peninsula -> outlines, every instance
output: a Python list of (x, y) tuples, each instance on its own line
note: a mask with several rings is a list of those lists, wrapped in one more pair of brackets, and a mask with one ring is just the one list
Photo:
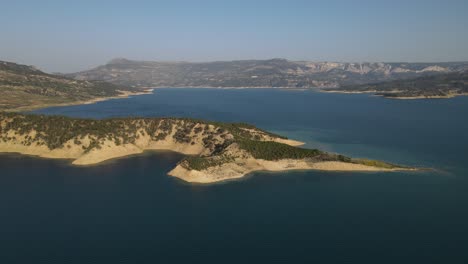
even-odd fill
[(182, 118), (117, 118), (100, 120), (71, 118), (60, 116), (50, 116), (0, 112), (0, 152), (12, 152), (49, 158), (71, 159), (73, 165), (91, 165), (115, 158), (141, 153), (146, 150), (170, 150), (188, 155), (168, 174), (189, 182), (209, 183), (238, 178), (255, 171), (316, 170), (351, 171), (383, 171), (410, 170), (408, 168), (378, 161), (351, 158), (341, 155), (328, 153), (315, 149), (298, 148), (303, 143), (279, 136), (247, 124), (235, 123), (224, 123)]

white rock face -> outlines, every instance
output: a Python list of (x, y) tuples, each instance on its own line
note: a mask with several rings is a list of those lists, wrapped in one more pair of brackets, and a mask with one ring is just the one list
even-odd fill
[(448, 72), (449, 70), (447, 68), (439, 66), (431, 66), (427, 67), (420, 71), (418, 72)]

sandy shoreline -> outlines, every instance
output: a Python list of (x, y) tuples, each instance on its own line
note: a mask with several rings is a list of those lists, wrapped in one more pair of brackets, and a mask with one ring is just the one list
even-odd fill
[[(391, 97), (385, 96), (384, 97), (388, 99), (405, 100), (412, 100), (431, 99), (447, 99), (454, 98), (460, 96), (468, 96), (468, 93), (462, 93), (460, 94), (452, 94), (441, 96), (423, 96), (405, 97)], [(383, 96), (384, 95), (377, 95), (379, 96)]]
[[(109, 160), (142, 153), (146, 151), (156, 150), (177, 152), (186, 155), (200, 155), (206, 150), (203, 146), (202, 139), (197, 139), (197, 144), (179, 143), (173, 137), (176, 130), (173, 126), (172, 131), (164, 140), (153, 141), (148, 135), (141, 136), (133, 143), (118, 145), (113, 140), (106, 140), (99, 149), (94, 149), (88, 152), (83, 151), (82, 145), (76, 145), (72, 139), (64, 144), (70, 147), (66, 148), (64, 147), (50, 150), (46, 145), (34, 145), (26, 146), (20, 143), (26, 136), (17, 137), (16, 140), (7, 142), (0, 140), (0, 152), (5, 153), (16, 153), (54, 159), (73, 159), (72, 164), (81, 166), (94, 165)], [(269, 137), (264, 140), (287, 144), (293, 146), (299, 146), (305, 144), (302, 142), (288, 139)], [(90, 142), (87, 136), (82, 140), (84, 144)], [(13, 132), (8, 135), (14, 136)]]
[(145, 88), (145, 90), (141, 91), (119, 91), (121, 94), (117, 96), (111, 97), (105, 97), (88, 100), (80, 103), (81, 102), (76, 102), (79, 104), (93, 104), (99, 102), (110, 100), (119, 99), (123, 99), (128, 98), (132, 96), (135, 96), (148, 94), (152, 94), (154, 90), (154, 88)]
[(363, 91), (347, 91), (333, 90), (319, 89), (319, 91), (327, 93), (353, 94), (368, 94), (370, 93), (375, 95), (373, 96), (378, 96), (383, 97), (387, 99), (404, 100), (411, 100), (432, 99), (446, 99), (453, 98), (459, 96), (467, 96), (468, 94), (468, 93), (458, 93), (460, 94), (452, 93), (447, 95), (437, 96), (426, 96), (422, 95), (418, 96), (396, 96), (398, 97), (387, 96), (381, 93), (386, 93), (390, 94), (399, 92), (401, 91), (379, 91), (375, 90)]
[(179, 165), (168, 173), (171, 176), (176, 177), (187, 182), (207, 184), (242, 178), (255, 172), (266, 171), (274, 172), (301, 171), (313, 170), (320, 171), (351, 172), (384, 172), (403, 171), (416, 170), (414, 169), (397, 168), (393, 169), (382, 168), (353, 163), (335, 161), (311, 162), (305, 159), (299, 160), (294, 160), (290, 159), (271, 161), (249, 158), (251, 159), (240, 159), (233, 162), (210, 168), (201, 171), (195, 170), (189, 170)]
[(361, 94), (376, 93), (377, 91), (346, 91), (334, 90), (318, 89), (318, 91), (326, 93), (331, 93), (348, 94)]
[(229, 86), (224, 87), (202, 86), (191, 86), (177, 87), (159, 86), (155, 86), (157, 87), (152, 87), (150, 88), (157, 89), (193, 89), (231, 89), (235, 90), (237, 89), (241, 90), (246, 89), (310, 89), (308, 88), (304, 88), (286, 87), (276, 87), (262, 86), (258, 86), (238, 87), (227, 87)]
[(8, 111), (15, 112), (28, 111), (37, 110), (45, 108), (54, 107), (69, 106), (80, 105), (93, 104), (95, 103), (109, 100), (122, 99), (128, 98), (132, 96), (151, 94), (154, 92), (154, 88), (145, 88), (139, 91), (118, 91), (122, 93), (116, 96), (108, 97), (100, 97), (82, 101), (77, 101), (65, 103), (51, 104), (46, 104), (33, 106), (29, 106), (21, 107), (13, 109), (9, 109)]
[[(103, 143), (99, 149), (93, 149), (87, 153), (80, 145), (73, 144), (73, 139), (65, 143), (64, 146), (69, 146), (51, 150), (46, 145), (34, 145), (26, 146), (20, 143), (26, 135), (16, 140), (7, 142), (0, 141), (0, 152), (7, 153), (16, 153), (54, 159), (66, 159), (71, 160), (72, 165), (83, 166), (90, 166), (114, 159), (141, 154), (146, 151), (156, 150), (161, 151), (171, 151), (187, 155), (203, 155), (206, 151), (202, 143), (202, 139), (197, 139), (197, 144), (180, 143), (175, 141), (171, 134), (165, 140), (154, 141), (148, 135), (140, 137), (135, 143), (119, 145), (116, 145), (114, 141), (108, 140)], [(210, 167), (201, 171), (195, 170), (188, 170), (179, 163), (168, 175), (179, 178), (185, 181), (195, 183), (212, 183), (245, 177), (247, 175), (257, 171), (279, 171), (302, 170), (343, 171), (384, 171), (407, 170), (403, 168), (399, 169), (390, 169), (375, 167), (354, 163), (348, 163), (335, 161), (325, 162), (313, 162), (307, 159), (296, 160), (292, 159), (276, 160), (272, 161), (253, 158), (251, 155), (246, 155), (239, 149), (234, 146), (230, 152), (238, 157), (234, 160), (218, 166)], [(273, 141), (295, 146), (304, 144), (298, 141), (278, 138)], [(85, 137), (82, 141), (86, 143), (89, 139)]]
[[(168, 175), (179, 179), (189, 183), (204, 184), (211, 184), (226, 181), (240, 179), (257, 172), (265, 171), (276, 172), (299, 171), (307, 171), (311, 170), (320, 171), (351, 172), (384, 172), (407, 171), (413, 171), (418, 170), (413, 168), (398, 168), (392, 169), (382, 168), (353, 163), (335, 161), (311, 162), (306, 159), (296, 160), (292, 159), (276, 160), (272, 161), (250, 158), (238, 159), (234, 162), (226, 163), (222, 165), (208, 168), (202, 171), (194, 170), (189, 170), (178, 164), (175, 168), (168, 172)], [(111, 146), (98, 151), (93, 151), (87, 154), (82, 154), (81, 150), (77, 148), (67, 149), (61, 149), (50, 151), (45, 146), (37, 147), (27, 147), (25, 146), (0, 142), (0, 152), (5, 153), (19, 154), (23, 155), (48, 159), (68, 160), (74, 166), (87, 167), (99, 165), (108, 162), (128, 157), (137, 156), (151, 151), (174, 152), (186, 155), (197, 155), (202, 150), (190, 147), (190, 145), (171, 142), (164, 142), (145, 147), (129, 144), (121, 146)]]

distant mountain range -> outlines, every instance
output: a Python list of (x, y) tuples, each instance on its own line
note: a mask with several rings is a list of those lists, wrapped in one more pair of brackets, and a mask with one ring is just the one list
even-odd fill
[(468, 62), (428, 63), (342, 63), (320, 62), (295, 62), (282, 59), (195, 63), (187, 62), (162, 62), (134, 61), (123, 59), (114, 59), (105, 65), (83, 72), (61, 75), (45, 73), (32, 66), (0, 61), (0, 110), (27, 110), (56, 105), (69, 104), (99, 100), (111, 97), (119, 97), (138, 92), (139, 88), (152, 87), (256, 87), (317, 88), (338, 92), (370, 92), (392, 98), (444, 98), (468, 93)]
[(326, 62), (290, 61), (283, 59), (204, 62), (200, 63), (188, 62), (171, 62), (137, 61), (122, 59), (114, 59), (108, 63), (90, 70), (65, 75), (78, 80), (99, 80), (121, 85), (136, 87), (274, 87), (297, 88), (335, 88), (345, 86), (366, 84), (392, 80), (407, 79), (430, 75), (464, 71), (468, 70), (468, 62), (428, 63), (348, 63)]
[(123, 91), (128, 91), (129, 89), (123, 86), (100, 81), (75, 80), (64, 76), (49, 74), (43, 72), (32, 66), (23, 65), (10, 62), (0, 61), (0, 110), (34, 109), (35, 108), (61, 104), (65, 104), (91, 100), (95, 99), (122, 95)]

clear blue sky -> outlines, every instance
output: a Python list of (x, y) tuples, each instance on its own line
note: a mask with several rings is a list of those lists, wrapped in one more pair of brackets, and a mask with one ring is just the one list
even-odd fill
[(175, 0), (167, 1), (89, 1), (85, 0), (65, 1), (48, 1), (0, 0), (0, 59), (35, 65), (47, 71), (72, 72), (103, 64), (112, 58), (119, 57), (142, 60), (172, 60), (199, 61), (247, 59), (284, 58), (295, 60), (334, 61), (453, 61), (468, 60), (468, 0), (386, 0), (344, 0), (312, 1), (291, 0), (247, 1), (243, 0), (229, 1), (200, 0), (186, 1)]

